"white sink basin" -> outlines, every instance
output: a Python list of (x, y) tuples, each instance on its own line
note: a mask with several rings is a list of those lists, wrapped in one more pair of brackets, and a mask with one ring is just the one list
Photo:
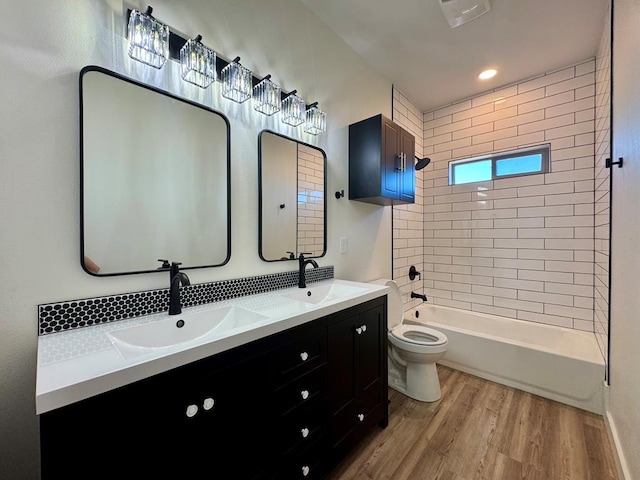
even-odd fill
[(167, 319), (107, 332), (109, 338), (114, 346), (126, 357), (133, 353), (142, 353), (146, 350), (167, 347), (190, 341), (214, 332), (230, 330), (259, 322), (267, 318), (260, 314), (234, 306), (229, 306), (221, 308), (194, 313), (177, 315)]
[(339, 300), (344, 297), (357, 294), (365, 290), (364, 288), (336, 283), (331, 283), (329, 284), (321, 285), (305, 288), (291, 293), (285, 294), (283, 296), (290, 299), (311, 304), (317, 304)]

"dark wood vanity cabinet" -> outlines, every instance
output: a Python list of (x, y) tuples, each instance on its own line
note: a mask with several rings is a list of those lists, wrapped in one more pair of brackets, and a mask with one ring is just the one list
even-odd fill
[(386, 323), (386, 297), (382, 297), (211, 357), (40, 415), (42, 479), (131, 478), (213, 478), (241, 480), (322, 478), (375, 423), (387, 427)]
[(382, 205), (389, 205), (401, 203), (414, 203), (415, 193), (415, 137), (391, 120), (380, 114), (353, 124), (349, 125), (349, 199)]

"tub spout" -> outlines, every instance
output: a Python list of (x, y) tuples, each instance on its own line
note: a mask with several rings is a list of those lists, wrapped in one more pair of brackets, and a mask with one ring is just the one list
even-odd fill
[(426, 295), (417, 293), (412, 291), (410, 297), (413, 298), (417, 298), (421, 299), (425, 302), (429, 301), (428, 300), (426, 296)]

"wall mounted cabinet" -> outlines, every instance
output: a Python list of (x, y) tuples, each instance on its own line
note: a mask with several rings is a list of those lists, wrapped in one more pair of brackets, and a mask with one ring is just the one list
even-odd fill
[(129, 478), (232, 478), (237, 480), (322, 478), (376, 423), (385, 428), (388, 422), (388, 402), (386, 364), (387, 337), (386, 300), (383, 296), (291, 329), (85, 400), (40, 415), (42, 479)]
[(415, 137), (391, 120), (380, 114), (353, 124), (349, 125), (349, 199), (382, 205), (414, 203), (415, 189)]

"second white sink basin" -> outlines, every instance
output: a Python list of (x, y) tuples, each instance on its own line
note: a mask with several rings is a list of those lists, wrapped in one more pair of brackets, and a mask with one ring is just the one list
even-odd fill
[(359, 287), (337, 283), (330, 283), (328, 284), (309, 287), (283, 295), (284, 297), (302, 302), (313, 304), (318, 304), (338, 300), (344, 297), (357, 294), (365, 290)]
[(107, 334), (114, 345), (124, 354), (121, 348), (122, 344), (133, 347), (137, 350), (142, 349), (151, 349), (167, 347), (193, 340), (206, 335), (214, 331), (229, 330), (241, 327), (261, 321), (268, 318), (260, 314), (234, 306), (220, 308), (193, 313), (177, 315), (167, 319), (107, 332)]

